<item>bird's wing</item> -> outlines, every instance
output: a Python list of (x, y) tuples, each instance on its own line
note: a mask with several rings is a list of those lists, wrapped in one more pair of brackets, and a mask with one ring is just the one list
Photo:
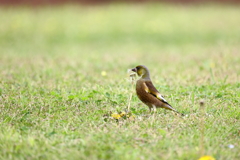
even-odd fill
[(152, 95), (158, 99), (162, 102), (168, 105), (166, 108), (167, 109), (173, 110), (174, 111), (182, 115), (183, 116), (185, 115), (181, 113), (180, 113), (171, 106), (163, 97), (153, 85), (151, 81), (146, 81), (142, 84), (144, 84), (144, 90), (148, 93)]
[(163, 102), (169, 105), (168, 103), (158, 91), (153, 85), (151, 81), (145, 81), (144, 84), (145, 88), (144, 86), (145, 91), (151, 94), (155, 97), (162, 101)]

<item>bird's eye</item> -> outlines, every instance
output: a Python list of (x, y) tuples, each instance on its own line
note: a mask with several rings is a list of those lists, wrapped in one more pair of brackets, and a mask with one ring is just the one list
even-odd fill
[(139, 68), (141, 67), (136, 67), (137, 70), (141, 69)]

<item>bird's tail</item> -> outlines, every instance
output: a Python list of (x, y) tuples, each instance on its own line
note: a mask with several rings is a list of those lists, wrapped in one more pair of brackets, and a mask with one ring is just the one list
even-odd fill
[(182, 116), (186, 116), (184, 114), (179, 112), (175, 110), (173, 111), (175, 112)]
[(185, 115), (179, 112), (170, 105), (168, 105), (163, 108), (170, 110), (171, 110), (177, 113), (182, 116), (183, 116)]

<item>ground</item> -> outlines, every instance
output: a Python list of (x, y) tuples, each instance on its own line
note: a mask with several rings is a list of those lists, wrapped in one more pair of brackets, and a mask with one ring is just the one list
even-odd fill
[[(205, 5), (170, 5), (158, 4), (117, 4), (94, 6), (76, 6), (70, 5), (54, 7), (1, 7), (0, 12), (1, 23), (0, 28), (0, 106), (1, 110), (0, 159), (133, 159), (176, 159), (180, 160), (197, 159), (204, 155), (209, 155), (218, 160), (236, 160), (240, 158), (240, 122), (240, 85), (239, 81), (240, 69), (240, 11), (239, 6), (227, 6), (213, 4)], [(156, 87), (171, 105), (187, 116), (181, 117), (171, 112), (158, 109), (155, 115), (149, 114), (148, 108), (138, 100), (126, 70), (140, 64), (145, 65), (149, 68), (152, 80)], [(124, 117), (116, 120), (110, 116), (124, 111), (130, 102), (132, 118)], [(199, 101), (204, 101), (204, 109), (199, 106)], [(132, 93), (132, 100), (128, 102)]]

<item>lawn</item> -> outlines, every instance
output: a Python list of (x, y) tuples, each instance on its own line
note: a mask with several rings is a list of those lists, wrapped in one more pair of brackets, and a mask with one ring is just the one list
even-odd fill
[[(17, 7), (0, 7), (0, 130), (0, 159), (41, 159), (48, 160), (67, 159), (71, 160), (76, 159), (111, 159), (128, 160), (141, 159), (196, 160), (203, 155), (209, 155), (218, 160), (240, 160), (240, 26), (240, 6), (220, 5), (213, 4), (199, 5), (135, 4), (112, 4), (110, 5), (88, 6), (71, 5), (52, 7), (47, 6), (34, 8), (25, 6)], [(187, 115), (183, 117), (162, 109), (158, 109), (156, 114), (150, 114), (148, 108), (138, 100), (126, 70), (140, 64), (144, 64), (149, 68), (152, 80), (156, 87), (174, 108)], [(131, 118), (124, 117), (117, 120), (111, 117), (112, 114), (123, 111), (127, 108), (131, 94), (133, 95), (130, 105)], [(204, 101), (204, 108), (200, 108), (199, 101)]]

